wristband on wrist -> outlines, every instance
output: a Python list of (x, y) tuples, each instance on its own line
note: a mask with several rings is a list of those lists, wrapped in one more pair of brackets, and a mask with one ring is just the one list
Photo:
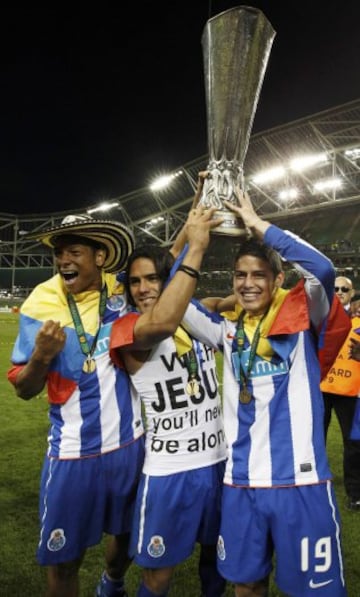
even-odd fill
[(176, 271), (181, 271), (185, 273), (191, 277), (197, 280), (199, 280), (200, 276), (200, 272), (197, 270), (189, 266), (182, 264), (178, 267), (178, 270)]

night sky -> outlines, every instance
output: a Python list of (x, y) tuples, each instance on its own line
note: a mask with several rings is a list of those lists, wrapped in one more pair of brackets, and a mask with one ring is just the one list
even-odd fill
[[(31, 4), (14, 6), (7, 15), (2, 16), (1, 86), (0, 185), (2, 212), (22, 214), (69, 210), (121, 195), (148, 185), (155, 175), (175, 168), (207, 153), (205, 100), (201, 40), (202, 32), (208, 18), (240, 4), (235, 2), (194, 0), (168, 2), (119, 2), (110, 9), (105, 2), (80, 8), (76, 4), (52, 3), (38, 10)], [(277, 30), (255, 118), (253, 132), (259, 132), (359, 98), (360, 94), (360, 2), (315, 0), (298, 2), (291, 0), (271, 0), (247, 4), (261, 9)]]

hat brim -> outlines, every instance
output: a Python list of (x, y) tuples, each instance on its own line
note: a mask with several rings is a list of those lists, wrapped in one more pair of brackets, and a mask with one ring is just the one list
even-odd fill
[(45, 230), (27, 234), (25, 240), (36, 240), (40, 241), (51, 248), (54, 248), (55, 240), (61, 235), (72, 234), (86, 238), (102, 244), (107, 248), (107, 255), (103, 267), (104, 271), (111, 273), (118, 272), (125, 268), (129, 256), (134, 249), (135, 243), (133, 234), (122, 223), (114, 221), (89, 220), (87, 221), (75, 222), (61, 225)]

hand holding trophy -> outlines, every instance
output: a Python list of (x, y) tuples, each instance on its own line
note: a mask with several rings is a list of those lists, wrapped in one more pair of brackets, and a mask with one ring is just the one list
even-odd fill
[(244, 182), (243, 167), (259, 96), (275, 32), (270, 23), (260, 10), (245, 6), (239, 6), (218, 14), (207, 22), (202, 36), (205, 82), (209, 156), (208, 171), (199, 205), (207, 208), (216, 207), (217, 211), (213, 216), (223, 218), (223, 223), (212, 230), (216, 233), (233, 236), (245, 235), (246, 231), (234, 213), (226, 208), (224, 200), (237, 204), (236, 187), (244, 190)]

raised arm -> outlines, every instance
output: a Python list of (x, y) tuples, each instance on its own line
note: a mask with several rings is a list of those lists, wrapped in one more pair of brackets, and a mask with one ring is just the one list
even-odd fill
[[(170, 252), (174, 259), (177, 259), (184, 247), (187, 241), (186, 232), (186, 222), (180, 230), (169, 252)], [(190, 211), (196, 208), (200, 199), (202, 192), (205, 178), (207, 177), (208, 173), (207, 171), (200, 171), (198, 174), (198, 178), (196, 191), (193, 199)]]
[(291, 262), (302, 275), (305, 281), (305, 288), (307, 296), (310, 316), (312, 322), (318, 328), (329, 313), (334, 294), (335, 271), (332, 262), (324, 255), (314, 247), (291, 232), (284, 231), (257, 215), (251, 203), (249, 196), (237, 189), (240, 208), (229, 202), (225, 202), (228, 208), (237, 213), (243, 220), (245, 225), (253, 235), (275, 249), (285, 261)]
[(41, 327), (36, 336), (34, 350), (29, 360), (26, 364), (17, 374), (14, 383), (17, 395), (21, 398), (27, 400), (39, 394), (43, 389), (45, 385), (50, 365), (54, 357), (63, 349), (66, 339), (66, 335), (63, 329), (57, 321), (47, 320)]
[(225, 206), (238, 215), (243, 221), (246, 228), (250, 231), (252, 235), (260, 240), (264, 240), (264, 236), (271, 223), (262, 219), (255, 211), (250, 200), (248, 193), (243, 191), (239, 187), (235, 187), (235, 191), (239, 201), (239, 207), (233, 203), (228, 201), (224, 201)]
[(234, 310), (236, 303), (236, 298), (234, 294), (232, 294), (226, 297), (206, 297), (200, 300), (202, 305), (204, 305), (207, 310), (213, 312), (221, 313), (226, 311), (230, 311)]
[(210, 230), (221, 223), (221, 219), (211, 220), (216, 209), (203, 210), (202, 208), (194, 208), (189, 214), (185, 228), (186, 240), (189, 245), (187, 253), (177, 271), (151, 310), (143, 314), (138, 318), (134, 328), (134, 337), (129, 350), (148, 350), (165, 338), (174, 334), (181, 321), (187, 306), (195, 290), (202, 259), (209, 243), (210, 235)]

